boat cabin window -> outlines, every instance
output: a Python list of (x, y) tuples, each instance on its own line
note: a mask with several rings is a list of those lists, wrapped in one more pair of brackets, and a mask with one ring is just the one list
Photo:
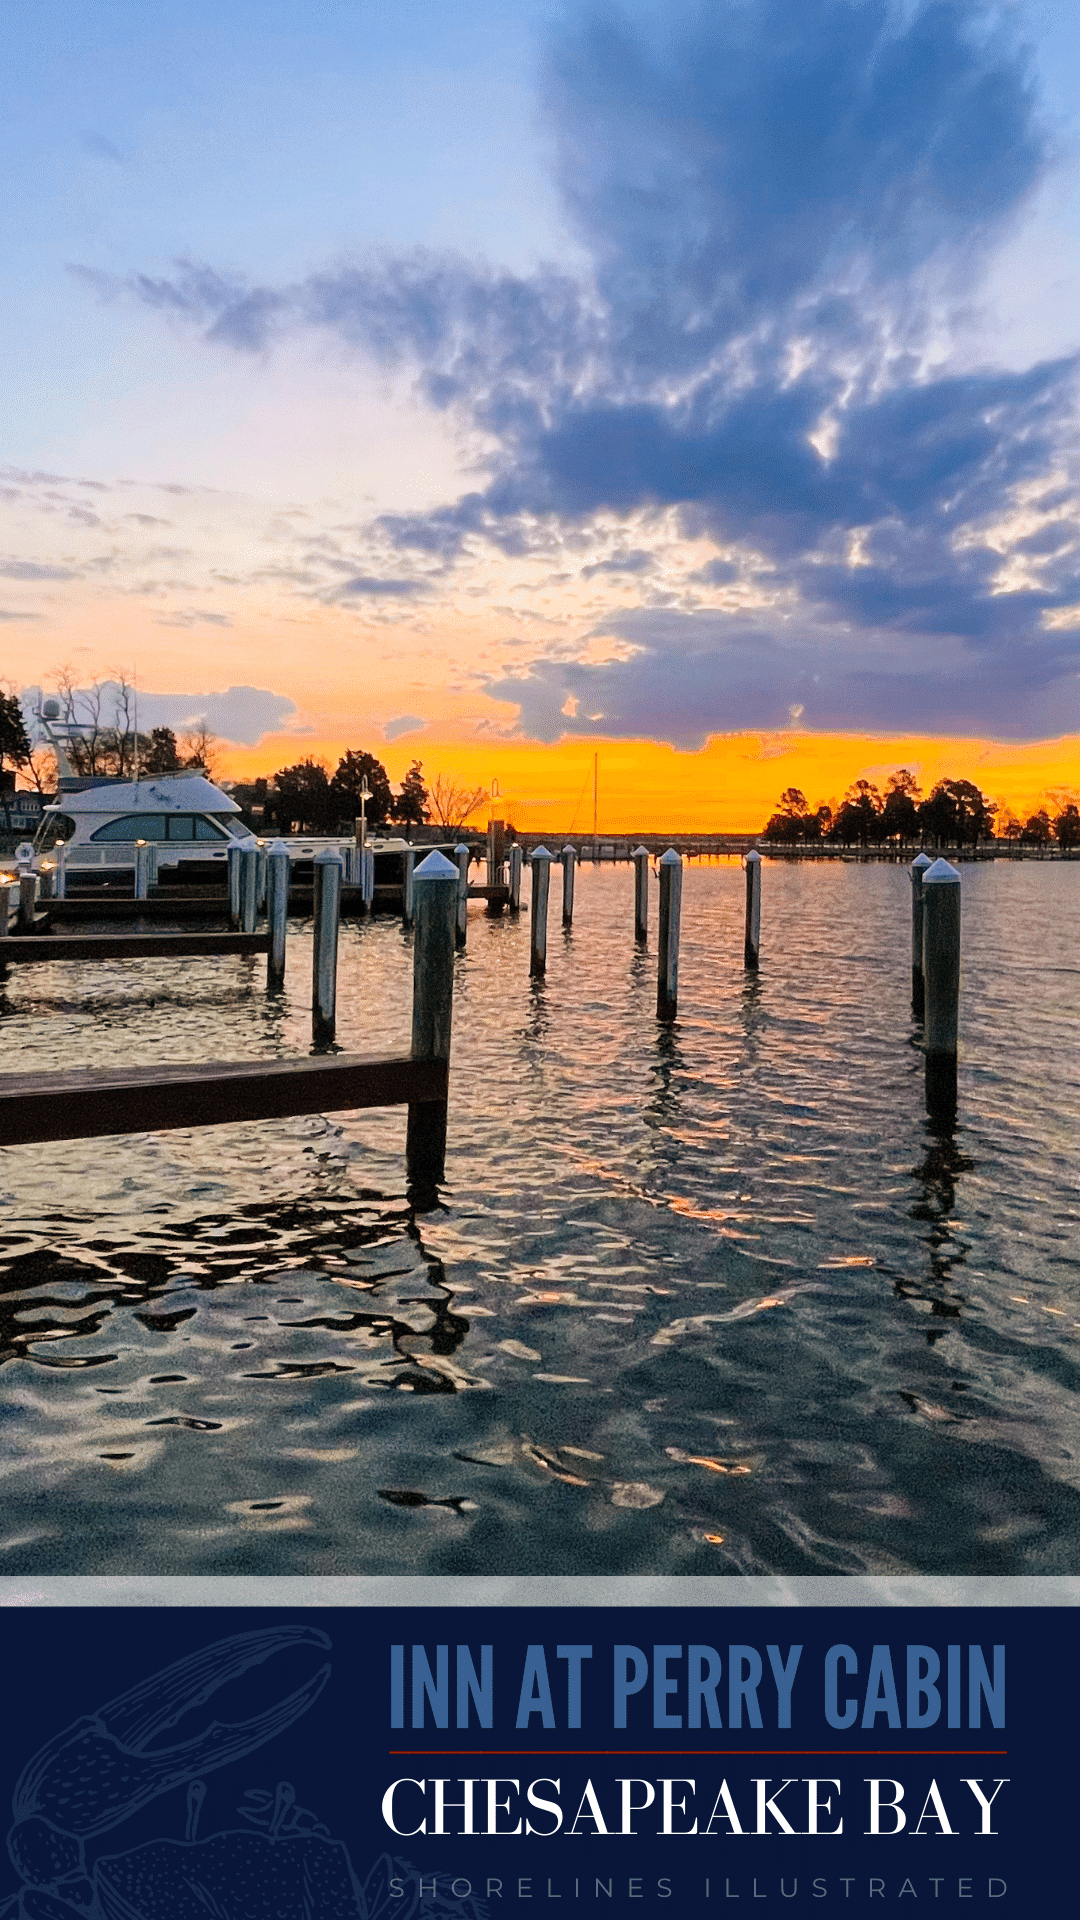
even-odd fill
[(41, 853), (69, 840), (75, 832), (75, 821), (69, 816), (61, 814), (46, 814), (37, 829), (33, 841), (35, 853)]
[(188, 843), (194, 840), (211, 840), (217, 842), (228, 837), (216, 823), (206, 817), (177, 814), (131, 814), (109, 821), (90, 835), (93, 842), (176, 841)]

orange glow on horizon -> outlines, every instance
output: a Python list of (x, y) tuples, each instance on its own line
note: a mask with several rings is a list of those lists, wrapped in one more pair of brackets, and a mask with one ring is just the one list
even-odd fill
[(440, 739), (419, 730), (386, 746), (376, 738), (270, 736), (253, 749), (222, 744), (217, 772), (224, 779), (250, 780), (307, 757), (321, 759), (331, 772), (348, 746), (371, 751), (383, 762), (393, 783), (400, 782), (414, 758), (421, 760), (428, 785), (439, 772), (468, 789), (498, 787), (494, 805), (482, 804), (471, 818), (481, 825), (492, 812), (524, 831), (559, 834), (592, 832), (594, 754), (598, 755), (598, 826), (600, 832), (760, 832), (787, 787), (799, 787), (811, 806), (837, 803), (854, 780), (867, 777), (883, 791), (890, 774), (903, 766), (914, 772), (925, 795), (940, 778), (969, 778), (996, 804), (1023, 819), (1045, 804), (1052, 812), (1070, 798), (1080, 799), (1080, 736), (1022, 745), (932, 736), (867, 736), (797, 733), (714, 735), (699, 752), (685, 752), (651, 740), (573, 739), (549, 745), (506, 739)]

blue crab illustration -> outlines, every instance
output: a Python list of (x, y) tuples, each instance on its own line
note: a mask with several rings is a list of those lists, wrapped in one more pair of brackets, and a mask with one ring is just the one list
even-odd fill
[[(24, 1885), (0, 1909), (4, 1920), (132, 1920), (390, 1920), (484, 1920), (479, 1904), (424, 1897), (416, 1876), (403, 1897), (391, 1897), (391, 1878), (412, 1870), (382, 1855), (362, 1884), (354, 1873), (346, 1846), (297, 1802), (291, 1783), (247, 1791), (239, 1816), (249, 1824), (199, 1840), (197, 1829), (206, 1791), (203, 1776), (253, 1752), (309, 1710), (330, 1676), (327, 1661), (302, 1685), (255, 1717), (229, 1724), (215, 1720), (196, 1736), (165, 1748), (151, 1743), (226, 1685), (274, 1656), (298, 1649), (330, 1650), (325, 1633), (302, 1624), (233, 1635), (173, 1664), (53, 1736), (29, 1761), (15, 1786), (8, 1853)], [(160, 1795), (187, 1784), (187, 1824), (184, 1838), (160, 1838), (87, 1862), (86, 1844), (115, 1829)]]

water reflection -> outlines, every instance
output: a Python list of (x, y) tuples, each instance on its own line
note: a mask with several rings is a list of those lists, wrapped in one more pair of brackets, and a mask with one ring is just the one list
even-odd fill
[[(928, 1126), (910, 1032), (906, 875), (885, 869), (767, 870), (764, 909), (768, 976), (741, 971), (742, 869), (697, 867), (685, 877), (678, 1023), (654, 1021), (655, 956), (632, 948), (633, 872), (586, 867), (579, 873), (573, 944), (551, 942), (545, 980), (528, 981), (528, 922), (474, 915), (457, 965), (447, 1182), (425, 1194), (406, 1191), (403, 1113), (363, 1113), (0, 1154), (0, 1382), (6, 1431), (0, 1566), (8, 1570), (527, 1571), (1071, 1570), (1079, 1556), (1074, 1377), (1080, 1305), (1074, 1212), (1080, 1180), (1080, 1069), (1069, 977), (1040, 973), (1036, 1004), (1016, 928), (1071, 953), (1080, 939), (1080, 906), (1051, 871), (1052, 913), (1026, 897), (1037, 876), (979, 871), (980, 909), (969, 916), (960, 1122)], [(1, 999), (7, 1048), (41, 1065), (114, 1064), (119, 1044), (137, 1061), (305, 1054), (310, 1044), (310, 932), (294, 931), (286, 990), (267, 997), (253, 968), (199, 961), (184, 969), (14, 969)], [(412, 937), (379, 920), (342, 931), (337, 1044), (369, 1053), (408, 1045)], [(1011, 1047), (1023, 1010), (1029, 1046)]]

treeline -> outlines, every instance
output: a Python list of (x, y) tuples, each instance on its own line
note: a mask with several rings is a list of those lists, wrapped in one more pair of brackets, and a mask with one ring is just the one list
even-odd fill
[(414, 760), (396, 792), (382, 763), (368, 751), (349, 749), (341, 758), (332, 774), (322, 761), (310, 757), (251, 783), (232, 783), (230, 790), (250, 825), (283, 833), (333, 834), (352, 831), (354, 822), (362, 814), (373, 831), (391, 822), (406, 829), (422, 826), (432, 819), (449, 831), (459, 830), (488, 797), (487, 788), (466, 788), (437, 772), (428, 789), (420, 760)]
[(383, 764), (368, 751), (349, 749), (341, 758), (333, 773), (320, 761), (310, 757), (278, 770), (272, 776), (249, 783), (232, 783), (230, 792), (252, 824), (284, 833), (329, 834), (352, 831), (354, 820), (363, 814), (372, 830), (392, 821), (406, 826), (426, 823), (429, 799), (420, 761), (414, 761), (396, 794)]
[(940, 847), (974, 846), (997, 835), (1026, 844), (1049, 844), (1053, 838), (1064, 848), (1080, 847), (1080, 808), (1071, 801), (1053, 818), (1045, 808), (1023, 822), (988, 799), (973, 782), (954, 779), (940, 780), (924, 798), (914, 775), (905, 768), (889, 777), (884, 794), (869, 780), (861, 779), (851, 785), (835, 813), (827, 804), (811, 809), (799, 788), (787, 788), (763, 831), (766, 839), (786, 845), (828, 841), (846, 846), (909, 845)]

